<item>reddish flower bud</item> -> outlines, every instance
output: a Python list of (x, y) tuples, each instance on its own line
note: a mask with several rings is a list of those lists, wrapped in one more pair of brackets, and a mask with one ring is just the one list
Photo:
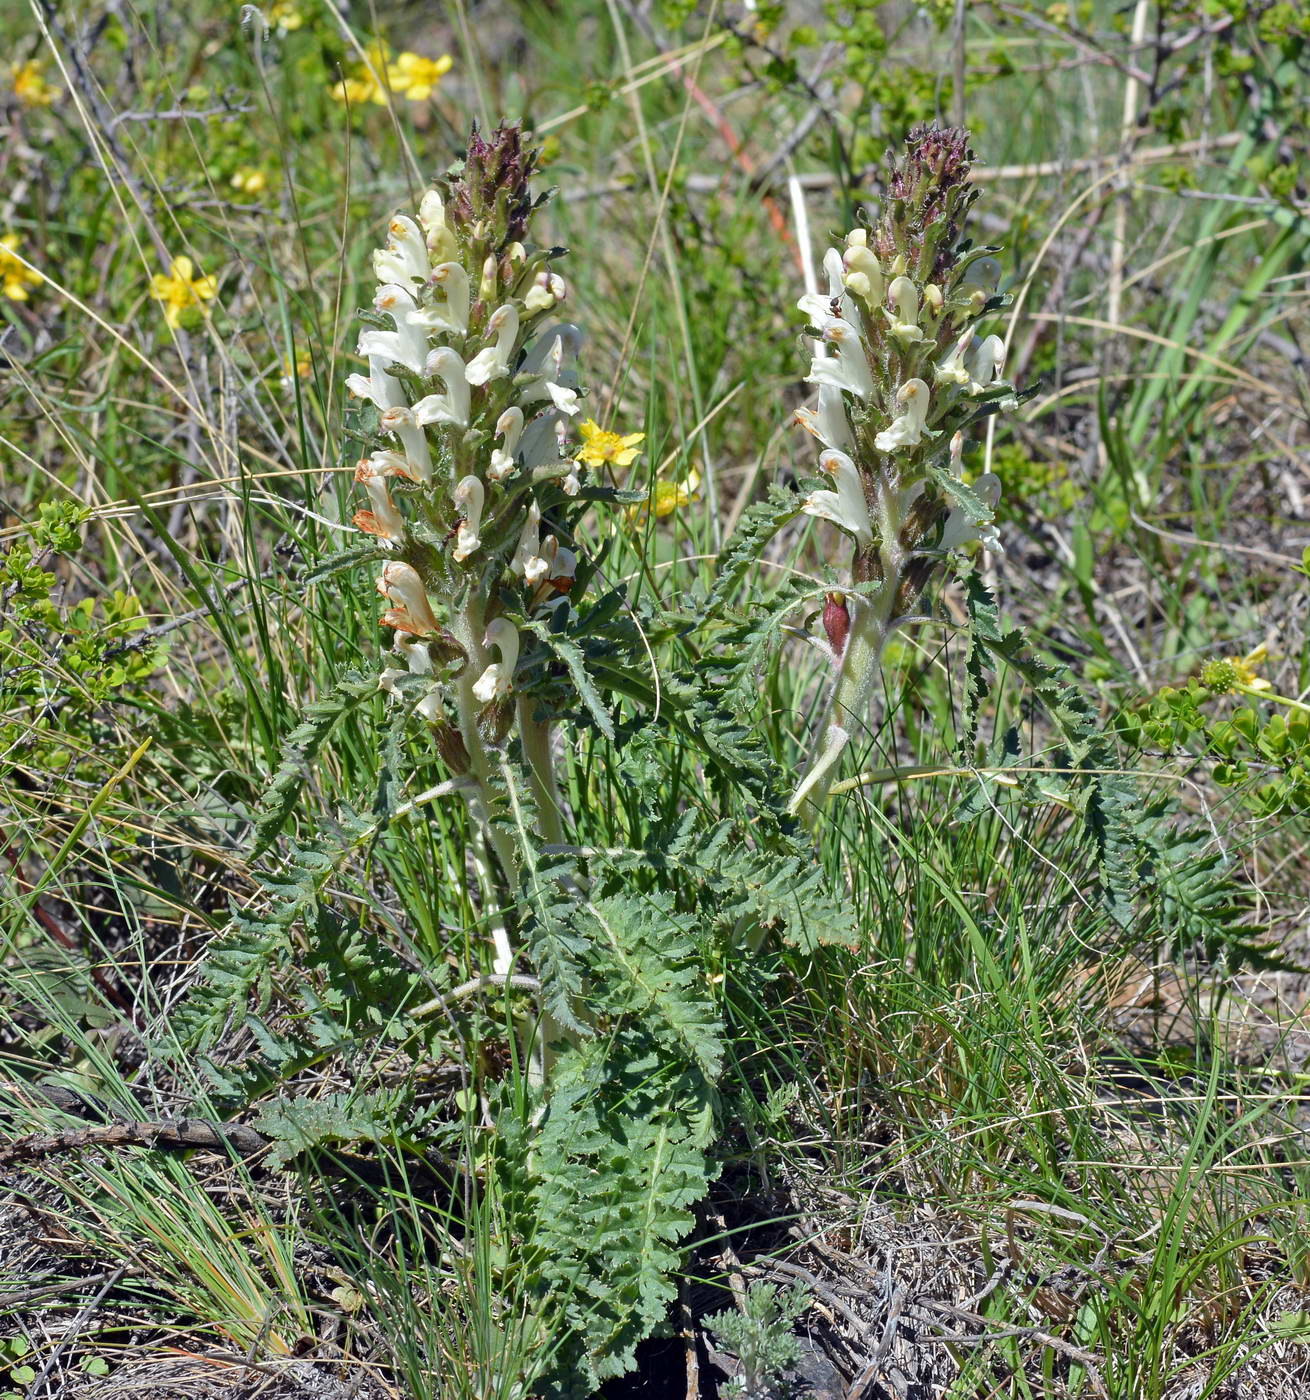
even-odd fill
[(835, 656), (840, 658), (843, 654), (850, 629), (850, 617), (845, 597), (842, 593), (835, 591), (827, 593), (822, 619), (824, 628)]

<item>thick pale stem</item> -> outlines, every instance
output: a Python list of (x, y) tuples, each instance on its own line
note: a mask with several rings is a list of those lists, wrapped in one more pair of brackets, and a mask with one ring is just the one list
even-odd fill
[(549, 721), (536, 722), (533, 717), (535, 705), (531, 699), (520, 696), (517, 703), (517, 717), (523, 757), (528, 768), (534, 801), (538, 811), (539, 830), (545, 842), (551, 845), (562, 845), (564, 841), (561, 800), (555, 775), (551, 747), (551, 727)]
[(470, 658), (455, 687), (461, 734), (469, 757), (471, 785), (463, 789), (474, 829), (474, 859), (483, 888), (484, 908), (490, 919), (494, 952), (493, 973), (501, 976), (510, 972), (515, 958), (503, 915), (508, 892), (499, 887), (487, 855), (493, 851), (505, 880), (512, 879), (516, 866), (512, 842), (490, 823), (490, 759), (476, 723), (480, 705), (473, 693), (473, 684), (486, 663), (481, 639), (483, 631), (481, 601), (472, 595), (454, 621), (454, 634)]
[(900, 587), (903, 560), (899, 541), (903, 512), (900, 482), (892, 473), (882, 473), (875, 481), (876, 512), (880, 540), (881, 589), (871, 598), (860, 597), (855, 608), (837, 676), (831, 688), (824, 717), (816, 729), (811, 757), (806, 774), (789, 803), (791, 813), (803, 813), (808, 826), (816, 826), (835, 780), (840, 761), (852, 737), (866, 724), (874, 689), (880, 679), (882, 654), (893, 628), (895, 603)]
[(854, 615), (840, 667), (830, 693), (823, 720), (818, 727), (812, 756), (805, 776), (788, 805), (793, 813), (803, 812), (810, 826), (817, 822), (834, 781), (841, 758), (853, 734), (866, 722), (873, 693), (881, 673), (881, 658), (889, 634), (891, 606), (896, 592), (894, 578), (870, 602), (862, 599)]

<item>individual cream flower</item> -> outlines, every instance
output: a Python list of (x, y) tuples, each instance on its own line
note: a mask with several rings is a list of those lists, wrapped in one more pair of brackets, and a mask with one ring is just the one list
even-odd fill
[(922, 379), (914, 378), (905, 382), (898, 391), (896, 396), (897, 402), (904, 410), (888, 427), (876, 436), (874, 445), (879, 451), (891, 452), (901, 447), (914, 446), (920, 444), (929, 406), (929, 387)]
[(386, 480), (387, 476), (401, 474), (393, 471), (388, 471), (376, 459), (396, 455), (387, 453), (377, 453), (357, 464), (355, 481), (364, 486), (369, 497), (372, 509), (358, 511), (353, 518), (354, 525), (362, 531), (388, 541), (398, 541), (405, 535), (405, 520), (391, 496)]
[(433, 60), (415, 53), (406, 51), (399, 54), (388, 70), (388, 79), (393, 92), (412, 101), (425, 101), (429, 99), (443, 77), (453, 67), (453, 58), (447, 53)]
[(834, 387), (866, 399), (873, 393), (873, 382), (863, 343), (856, 329), (848, 322), (840, 318), (828, 317), (822, 323), (822, 340), (836, 349), (836, 355), (813, 358), (806, 382)]
[(497, 617), (488, 624), (484, 640), (484, 646), (498, 649), (501, 660), (488, 665), (472, 688), (474, 698), (485, 704), (504, 696), (511, 690), (514, 670), (517, 663), (519, 648), (518, 630), (505, 617)]
[(552, 309), (567, 296), (567, 288), (563, 278), (544, 268), (537, 276), (524, 298), (525, 311), (530, 316)]
[(825, 445), (849, 453), (854, 453), (853, 435), (845, 412), (844, 401), (840, 390), (830, 385), (823, 385), (819, 387), (817, 411), (809, 408), (799, 408), (794, 412), (793, 421)]
[(171, 328), (177, 329), (184, 314), (194, 306), (206, 311), (203, 303), (216, 297), (218, 284), (217, 278), (210, 276), (193, 278), (193, 261), (185, 255), (173, 259), (169, 276), (157, 272), (151, 279), (151, 294), (163, 304), (166, 324)]
[(972, 349), (966, 361), (971, 381), (970, 392), (977, 394), (990, 387), (998, 378), (1004, 361), (1005, 351), (1004, 343), (1000, 337), (993, 334), (980, 341)]
[(466, 370), (466, 378), (469, 385), (480, 386), (507, 374), (519, 327), (519, 314), (515, 305), (507, 303), (496, 308), (488, 319), (487, 330), (496, 336), (495, 344), (484, 348), (469, 361)]
[(873, 531), (868, 505), (859, 471), (851, 457), (840, 451), (829, 449), (820, 455), (819, 468), (834, 479), (836, 491), (815, 491), (808, 496), (801, 507), (804, 513), (827, 520), (853, 535), (861, 549), (866, 549), (873, 543)]
[(461, 336), (466, 335), (470, 303), (470, 280), (467, 272), (458, 262), (445, 262), (434, 267), (429, 278), (429, 284), (444, 295), (436, 305), (417, 308), (411, 313), (413, 320), (429, 329), (447, 332)]
[(377, 281), (381, 284), (395, 283), (409, 290), (415, 282), (426, 283), (430, 274), (430, 265), (426, 239), (418, 224), (406, 215), (396, 215), (389, 221), (387, 245), (373, 252), (373, 267)]
[(425, 367), (427, 373), (441, 378), (446, 386), (447, 394), (429, 394), (413, 405), (414, 420), (421, 425), (443, 423), (464, 427), (468, 426), (470, 409), (470, 394), (464, 361), (451, 347), (443, 346), (434, 350), (428, 355)]
[(419, 203), (418, 222), (424, 233), (429, 253), (435, 262), (450, 261), (458, 258), (458, 243), (446, 222), (444, 204), (438, 190), (428, 189)]
[(523, 432), (524, 416), (521, 409), (512, 405), (502, 413), (496, 423), (495, 436), (503, 441), (503, 445), (493, 448), (487, 475), (494, 481), (504, 481), (516, 468), (515, 455)]
[(527, 578), (532, 561), (538, 557), (541, 551), (540, 530), (541, 514), (539, 504), (534, 500), (529, 502), (527, 511), (514, 554), (509, 563), (510, 570), (516, 577)]
[(485, 498), (485, 488), (480, 479), (471, 474), (461, 478), (452, 493), (452, 500), (462, 513), (456, 531), (456, 542), (452, 557), (458, 562), (465, 562), (480, 546), (480, 527)]
[(28, 288), (38, 285), (44, 281), (42, 274), (27, 266), (16, 255), (21, 240), (15, 232), (0, 237), (0, 288), (10, 300), (25, 301), (29, 298)]
[(433, 612), (421, 577), (413, 567), (401, 561), (389, 561), (384, 566), (375, 588), (393, 605), (380, 619), (382, 624), (416, 636), (428, 635), (440, 631), (440, 626)]
[[(388, 452), (382, 454), (403, 465), (396, 472), (420, 483), (427, 483), (431, 478), (431, 457), (426, 435), (411, 409), (401, 402), (384, 407), (380, 404), (379, 425), (383, 431), (395, 435), (401, 443), (402, 453)], [(391, 376), (381, 375), (388, 384), (401, 388)], [(352, 380), (361, 376), (351, 376)]]
[(44, 75), (44, 61), (35, 58), (12, 66), (11, 74), (14, 93), (22, 104), (30, 107), (51, 105), (61, 94), (61, 89), (46, 82)]
[(578, 431), (582, 441), (582, 446), (575, 458), (582, 465), (598, 468), (608, 464), (618, 467), (628, 467), (642, 451), (637, 445), (644, 440), (645, 433), (635, 433), (624, 436), (601, 428), (594, 420), (588, 419), (579, 424)]
[(254, 167), (242, 166), (235, 171), (230, 181), (231, 187), (243, 193), (250, 195), (257, 195), (265, 190), (267, 186), (267, 176), (264, 171)]
[(914, 283), (903, 275), (894, 278), (886, 291), (892, 308), (883, 308), (890, 325), (890, 333), (904, 345), (921, 342), (925, 338), (918, 324), (919, 306), (919, 295)]

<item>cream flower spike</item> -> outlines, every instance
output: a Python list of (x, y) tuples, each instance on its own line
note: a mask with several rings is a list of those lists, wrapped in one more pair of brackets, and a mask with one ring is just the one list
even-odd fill
[(471, 474), (460, 479), (452, 493), (452, 500), (461, 512), (461, 518), (457, 527), (455, 547), (451, 556), (458, 562), (465, 562), (480, 546), (480, 528), (485, 499), (485, 488), (480, 479)]
[(485, 704), (508, 694), (512, 686), (513, 674), (517, 663), (519, 648), (518, 630), (505, 617), (497, 617), (488, 624), (484, 638), (484, 646), (498, 649), (501, 661), (489, 664), (472, 687), (473, 696), (479, 701)]
[(496, 335), (496, 343), (480, 351), (467, 365), (466, 374), (467, 381), (470, 385), (481, 386), (508, 373), (510, 360), (518, 334), (519, 326), (519, 312), (513, 304), (507, 303), (494, 310), (486, 323), (488, 330)]
[(382, 617), (383, 624), (416, 636), (428, 635), (440, 631), (440, 626), (434, 614), (421, 578), (413, 567), (401, 561), (389, 561), (384, 566), (375, 588), (393, 605)]
[(414, 419), (421, 425), (444, 423), (462, 427), (469, 426), (470, 395), (463, 359), (451, 347), (438, 347), (428, 355), (425, 366), (427, 373), (442, 378), (447, 390), (445, 395), (431, 393), (413, 405)]
[(896, 393), (897, 402), (904, 410), (890, 425), (876, 436), (874, 445), (879, 451), (890, 452), (902, 447), (918, 445), (921, 441), (929, 407), (930, 393), (928, 385), (921, 379), (914, 378), (905, 382)]
[(848, 321), (829, 316), (822, 325), (822, 340), (836, 350), (835, 357), (814, 357), (806, 382), (829, 386), (855, 394), (865, 400), (873, 393), (873, 382), (862, 341), (855, 328)]
[(887, 296), (892, 308), (884, 308), (884, 313), (890, 323), (891, 334), (904, 345), (922, 342), (924, 336), (918, 324), (919, 306), (919, 295), (913, 281), (902, 275), (894, 278), (887, 289)]
[(873, 543), (873, 530), (867, 502), (859, 472), (853, 460), (846, 453), (830, 449), (820, 455), (819, 468), (833, 478), (837, 491), (817, 491), (809, 494), (802, 506), (803, 513), (830, 521), (854, 536), (861, 549), (866, 549)]
[(374, 273), (379, 283), (397, 283), (409, 289), (416, 282), (427, 282), (430, 270), (427, 243), (418, 225), (406, 215), (395, 215), (389, 225), (389, 239), (387, 245), (373, 253)]
[(487, 475), (494, 481), (502, 481), (514, 472), (516, 465), (515, 454), (524, 430), (524, 416), (522, 410), (516, 406), (511, 406), (502, 413), (496, 424), (496, 437), (503, 440), (503, 445), (493, 449)]

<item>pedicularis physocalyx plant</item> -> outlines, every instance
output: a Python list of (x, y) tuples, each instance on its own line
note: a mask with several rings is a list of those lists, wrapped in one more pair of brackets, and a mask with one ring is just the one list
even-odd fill
[(835, 672), (808, 769), (791, 802), (792, 809), (817, 814), (829, 792), (842, 754), (868, 711), (884, 648), (895, 630), (908, 619), (933, 573), (951, 552), (977, 541), (999, 551), (993, 513), (1001, 492), (998, 478), (986, 473), (969, 488), (961, 478), (965, 437), (972, 424), (1018, 401), (1012, 386), (1000, 379), (1004, 348), (998, 335), (977, 336), (977, 322), (1006, 303), (995, 291), (1000, 269), (989, 248), (972, 248), (962, 237), (963, 220), (977, 194), (968, 181), (973, 154), (963, 130), (918, 128), (908, 136), (905, 158), (892, 164), (880, 217), (871, 228), (857, 228), (823, 258), (828, 292), (800, 299), (817, 342), (807, 382), (818, 386), (817, 408), (798, 410), (795, 420), (824, 445), (818, 464), (835, 488), (811, 492), (801, 509), (838, 526), (855, 543), (849, 591), (829, 592), (822, 621)]
[[(470, 807), (487, 902), (497, 903), (489, 851), (509, 878), (517, 865), (512, 843), (488, 818), (494, 758), (516, 731), (535, 796), (539, 829), (547, 841), (561, 836), (560, 804), (551, 765), (547, 667), (530, 663), (525, 642), (557, 633), (579, 570), (570, 525), (598, 492), (583, 490), (583, 468), (567, 451), (580, 402), (573, 366), (581, 332), (556, 316), (568, 290), (550, 263), (559, 253), (527, 242), (535, 204), (528, 186), (537, 155), (523, 147), (518, 127), (504, 126), (485, 139), (474, 130), (463, 164), (423, 196), (416, 217), (394, 216), (386, 246), (373, 254), (378, 289), (357, 349), (368, 358), (369, 373), (349, 376), (349, 391), (370, 406), (358, 426), (371, 449), (355, 473), (371, 502), (354, 520), (391, 552), (376, 581), (400, 665), (383, 672), (383, 685), (413, 704), (431, 726), (436, 745)], [(514, 954), (502, 921), (493, 926), (495, 973), (508, 972)]]

